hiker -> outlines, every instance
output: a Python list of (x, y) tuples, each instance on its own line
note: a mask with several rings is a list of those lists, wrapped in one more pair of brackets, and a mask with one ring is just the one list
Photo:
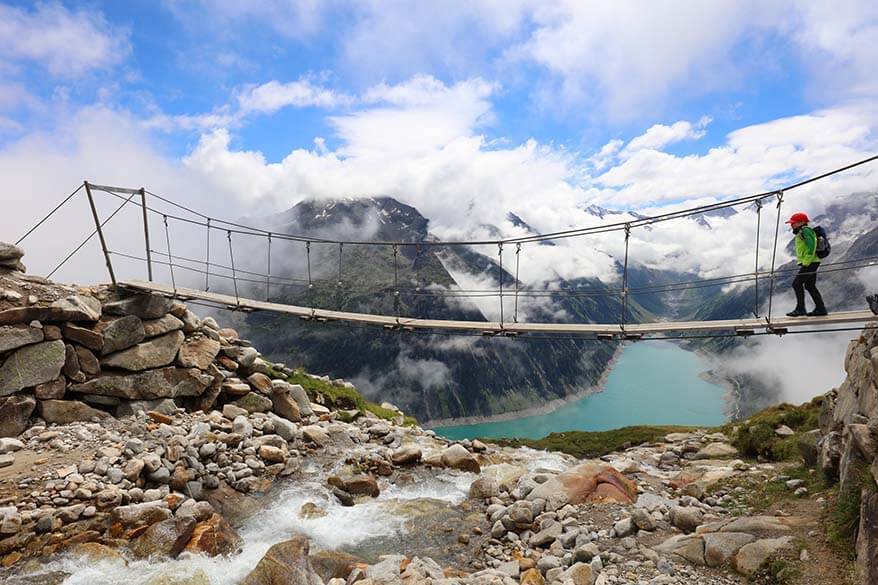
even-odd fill
[[(808, 215), (802, 212), (796, 212), (785, 222), (790, 225), (795, 236), (795, 244), (796, 258), (800, 268), (792, 283), (797, 303), (795, 309), (786, 315), (790, 317), (809, 316), (826, 316), (827, 312), (821, 295), (816, 286), (817, 272), (821, 261), (817, 254), (818, 242), (818, 237), (814, 229), (808, 225), (809, 221)], [(808, 291), (815, 305), (814, 311), (806, 312), (805, 305), (805, 290)]]

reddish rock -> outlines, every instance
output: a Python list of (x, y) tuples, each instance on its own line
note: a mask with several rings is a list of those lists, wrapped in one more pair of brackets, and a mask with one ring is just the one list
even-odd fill
[(318, 585), (322, 581), (313, 570), (309, 560), (309, 546), (307, 538), (300, 535), (290, 540), (276, 544), (271, 547), (253, 570), (247, 576), (241, 585), (286, 585), (295, 583), (297, 585)]
[(529, 500), (540, 498), (546, 499), (555, 510), (568, 503), (576, 505), (588, 502), (615, 502), (627, 504), (633, 503), (637, 495), (636, 485), (622, 474), (610, 466), (598, 461), (587, 461), (537, 486), (528, 496)]
[(197, 524), (189, 541), (185, 548), (186, 551), (196, 554), (204, 554), (209, 556), (228, 555), (235, 554), (243, 544), (243, 540), (232, 527), (221, 515), (214, 513), (210, 518)]

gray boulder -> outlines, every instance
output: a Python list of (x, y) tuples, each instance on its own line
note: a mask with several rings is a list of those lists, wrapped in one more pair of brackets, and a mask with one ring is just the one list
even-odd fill
[(142, 322), (146, 338), (156, 337), (174, 331), (179, 330), (183, 328), (183, 322), (172, 314), (168, 314), (160, 318), (143, 321)]
[(720, 567), (725, 565), (738, 551), (742, 547), (755, 541), (756, 537), (750, 534), (737, 532), (721, 532), (717, 533), (709, 533), (702, 536), (705, 544), (705, 560), (707, 565), (711, 567)]
[(298, 405), (301, 416), (311, 416), (313, 413), (310, 400), (307, 393), (301, 385), (297, 384), (287, 384), (290, 394)]
[(76, 346), (74, 349), (79, 367), (83, 373), (93, 376), (101, 373), (100, 363), (92, 351), (84, 347)]
[(177, 359), (178, 364), (184, 367), (195, 367), (206, 371), (220, 351), (220, 343), (207, 337), (199, 337), (186, 340), (180, 348)]
[(64, 338), (96, 351), (100, 351), (104, 343), (103, 337), (101, 333), (89, 327), (67, 322), (62, 325), (62, 330)]
[(141, 342), (146, 338), (145, 330), (143, 323), (139, 317), (132, 315), (122, 317), (107, 321), (102, 321), (100, 326), (103, 334), (103, 345), (99, 349), (102, 355), (107, 355), (127, 349)]
[(23, 249), (15, 245), (4, 242), (0, 242), (0, 261), (6, 262), (7, 261), (15, 261), (19, 260), (23, 257), (24, 253)]
[[(319, 585), (323, 582), (314, 571), (309, 560), (309, 545), (306, 537), (299, 535), (290, 540), (273, 545), (266, 553), (253, 570), (243, 580), (242, 585), (278, 585), (292, 583), (299, 585)], [(396, 575), (399, 576), (399, 561), (396, 561)]]
[(184, 334), (180, 331), (176, 331), (138, 344), (125, 350), (104, 357), (101, 361), (102, 367), (119, 368), (134, 371), (140, 371), (163, 367), (173, 362), (184, 340)]
[(20, 323), (29, 323), (35, 320), (40, 321), (86, 321), (95, 322), (101, 317), (101, 304), (96, 298), (78, 295), (74, 295), (55, 301), (46, 307), (34, 306), (12, 308), (0, 311), (0, 325)]
[(172, 398), (201, 395), (214, 378), (196, 369), (185, 369), (173, 367), (167, 367), (125, 376), (117, 375), (102, 376), (81, 384), (74, 384), (68, 390), (74, 393), (90, 394), (123, 398), (131, 400), (153, 400), (159, 398)]
[(674, 526), (686, 532), (694, 532), (697, 527), (703, 522), (703, 514), (699, 509), (691, 507), (678, 507), (671, 508), (671, 520)]
[(44, 333), (42, 327), (35, 327), (23, 324), (8, 326), (0, 326), (0, 354), (24, 346), (41, 342), (44, 338)]
[(255, 392), (250, 392), (237, 400), (231, 404), (244, 409), (249, 413), (262, 412), (269, 412), (272, 408), (272, 401), (269, 399)]
[(63, 341), (57, 340), (30, 345), (20, 348), (13, 353), (0, 368), (0, 396), (5, 396), (33, 386), (56, 379), (60, 374), (66, 358), (65, 346)]
[(64, 424), (80, 421), (104, 420), (111, 417), (108, 413), (91, 407), (81, 402), (73, 400), (41, 400), (38, 405), (38, 411), (40, 415), (47, 423)]
[(22, 395), (14, 395), (3, 398), (0, 398), (0, 437), (16, 437), (26, 429), (29, 418), (36, 406), (36, 402), (33, 397)]
[(109, 314), (116, 315), (133, 315), (145, 320), (148, 319), (157, 319), (162, 317), (169, 313), (173, 307), (173, 301), (157, 293), (141, 293), (125, 298), (107, 303), (104, 307), (104, 311)]
[(786, 536), (772, 539), (763, 539), (744, 545), (737, 553), (732, 560), (735, 570), (744, 575), (749, 576), (753, 574), (770, 558), (785, 550), (791, 550), (793, 545), (793, 537)]

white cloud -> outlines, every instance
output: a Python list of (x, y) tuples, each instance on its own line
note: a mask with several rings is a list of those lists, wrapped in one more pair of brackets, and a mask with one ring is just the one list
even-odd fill
[[(164, 149), (136, 118), (126, 113), (105, 108), (84, 108), (50, 131), (43, 132), (29, 129), (20, 137), (0, 148), (0, 172), (6, 184), (2, 200), (11, 212), (0, 215), (0, 230), (4, 241), (14, 241), (83, 181), (137, 188), (143, 185), (159, 193), (185, 194), (185, 201), (196, 208), (206, 209), (216, 202), (216, 197), (200, 184), (198, 178), (177, 161), (163, 154)], [(84, 193), (80, 193), (57, 214), (26, 239), (22, 245), (26, 253), (24, 260), (30, 273), (45, 275), (94, 229), (94, 225)], [(116, 251), (144, 256), (140, 210), (130, 205), (118, 214), (105, 228), (109, 245)], [(86, 284), (109, 281), (96, 237), (53, 277), (60, 282), (76, 282)], [(114, 264), (119, 278), (145, 278), (145, 265), (114, 256)], [(97, 191), (95, 195), (100, 217), (106, 219), (122, 201)], [(204, 240), (187, 241), (182, 232), (173, 232), (177, 253), (190, 252)], [(164, 249), (161, 221), (153, 219), (153, 248)], [(240, 212), (233, 198), (224, 205), (231, 216), (237, 217)], [(167, 269), (156, 268), (158, 277), (168, 281)], [(152, 204), (161, 207), (161, 203), (153, 199)]]
[(845, 377), (844, 360), (848, 342), (857, 334), (850, 332), (825, 332), (818, 335), (761, 336), (742, 347), (724, 360), (723, 367), (734, 373), (751, 375), (759, 379), (769, 388), (777, 388), (782, 401), (799, 404), (839, 386)]
[(703, 137), (706, 133), (706, 128), (712, 118), (704, 116), (696, 124), (686, 121), (679, 121), (669, 126), (660, 124), (656, 124), (649, 128), (645, 133), (630, 140), (624, 150), (629, 153), (648, 149), (653, 150), (660, 149), (670, 144), (686, 140), (695, 140)]
[(836, 97), (874, 98), (878, 91), (878, 81), (874, 75), (878, 62), (878, 45), (875, 41), (878, 36), (878, 5), (868, 0), (845, 0), (840, 2), (824, 0), (817, 2), (799, 3), (797, 7), (800, 12), (799, 17), (790, 29), (790, 35), (801, 48), (803, 57), (808, 64), (812, 74), (815, 95)]
[(271, 114), (285, 107), (316, 107), (329, 108), (348, 105), (353, 101), (351, 97), (314, 84), (309, 79), (300, 79), (296, 81), (284, 83), (273, 80), (263, 84), (247, 87), (241, 91), (237, 98), (241, 112), (245, 114), (252, 112)]
[(271, 115), (284, 108), (291, 107), (301, 108), (314, 107), (330, 109), (352, 105), (356, 100), (351, 96), (316, 84), (306, 75), (294, 81), (284, 82), (273, 80), (258, 85), (252, 84), (235, 89), (234, 104), (226, 104), (206, 113), (198, 114), (169, 115), (162, 112), (153, 115), (144, 121), (145, 126), (170, 131), (178, 130), (189, 131), (211, 131), (216, 129), (237, 127), (241, 125), (247, 117), (255, 115)]
[(419, 152), (424, 153), (440, 148), (458, 139), (471, 136), (474, 128), (490, 123), (492, 119), (492, 107), (488, 98), (497, 87), (479, 78), (464, 81), (448, 86), (430, 76), (417, 76), (397, 86), (380, 85), (365, 91), (365, 101), (391, 104), (390, 107), (379, 107), (360, 110), (344, 116), (334, 116), (329, 120), (346, 144), (339, 152), (346, 156), (375, 156), (396, 158), (400, 155), (410, 156)]
[[(231, 131), (221, 128), (203, 134), (182, 165), (159, 154), (161, 149), (130, 115), (105, 109), (87, 109), (54, 135), (29, 134), (0, 153), (0, 171), (14, 180), (16, 193), (58, 198), (65, 187), (85, 179), (129, 185), (142, 183), (190, 205), (230, 218), (285, 209), (302, 199), (390, 195), (417, 207), (430, 221), (430, 231), (445, 240), (493, 237), (495, 228), (508, 236), (526, 236), (526, 228), (510, 223), (508, 213), (513, 212), (542, 233), (602, 223), (582, 209), (593, 202), (638, 208), (649, 214), (656, 203), (666, 210), (767, 189), (862, 158), (877, 148), (878, 115), (872, 109), (848, 106), (742, 128), (727, 135), (726, 142), (700, 155), (674, 156), (658, 148), (641, 150), (608, 165), (602, 174), (592, 174), (590, 159), (531, 140), (521, 144), (493, 143), (479, 134), (480, 125), (493, 114), (486, 83), (478, 79), (444, 86), (426, 78), (375, 90), (369, 104), (332, 119), (342, 144), (332, 149), (318, 139), (312, 149), (295, 149), (280, 161), (269, 161), (260, 151), (233, 148)], [(707, 278), (752, 271), (755, 213), (742, 210), (728, 220), (712, 219), (710, 231), (687, 219), (632, 232), (631, 261), (649, 266), (698, 271)], [(551, 288), (559, 278), (599, 277), (608, 282), (617, 282), (617, 260), (624, 254), (624, 240), (619, 232), (558, 241), (558, 246), (523, 245), (519, 276), (529, 286)], [(874, 188), (874, 174), (865, 166), (834, 179), (789, 194), (786, 205), (818, 214), (837, 196)], [(48, 199), (42, 207), (26, 204), (4, 218), (9, 234), (51, 205)], [(773, 209), (768, 205), (763, 220), (761, 259), (770, 258)], [(541, 316), (552, 308), (535, 302), (521, 305), (521, 312)], [(611, 162), (622, 146), (613, 142), (601, 152)], [(177, 234), (200, 245), (201, 234)], [(515, 250), (506, 249), (506, 266), (510, 268)], [(606, 221), (624, 221), (632, 215), (611, 215)], [(497, 284), (484, 279), (474, 284), (493, 289)], [(496, 258), (496, 249), (477, 250)], [(490, 315), (497, 307), (479, 307)], [(38, 169), (55, 169), (49, 176)]]
[(110, 25), (101, 13), (84, 10), (70, 11), (59, 3), (40, 3), (31, 11), (22, 8), (0, 5), (0, 65), (21, 62), (36, 62), (43, 66), (53, 75), (61, 77), (75, 77), (96, 69), (100, 69), (121, 63), (131, 51), (127, 31)]
[[(330, 119), (342, 143), (334, 151), (319, 145), (313, 149), (296, 149), (279, 162), (268, 162), (260, 152), (232, 149), (225, 130), (204, 135), (185, 163), (219, 191), (246, 201), (273, 201), (276, 208), (286, 208), (303, 198), (391, 195), (415, 206), (430, 219), (430, 230), (445, 240), (494, 237), (486, 226), (496, 226), (507, 236), (526, 235), (524, 228), (511, 225), (506, 214), (512, 211), (542, 233), (601, 223), (581, 209), (591, 203), (637, 208), (648, 214), (657, 205), (666, 210), (770, 189), (866, 156), (877, 148), (878, 113), (873, 109), (851, 106), (824, 110), (742, 128), (727, 135), (726, 142), (700, 155), (677, 156), (663, 151), (661, 146), (700, 133), (699, 124), (683, 124), (647, 132), (634, 142), (644, 147), (620, 156), (621, 142), (611, 142), (590, 160), (532, 140), (516, 145), (491, 143), (478, 133), (481, 123), (493, 116), (488, 84), (478, 79), (447, 86), (429, 78), (416, 78), (397, 86), (385, 85), (366, 93), (370, 104)], [(743, 210), (728, 220), (711, 219), (712, 230), (687, 219), (657, 226), (652, 231), (636, 230), (632, 235), (632, 261), (651, 266), (699, 271), (709, 277), (752, 272), (755, 212)], [(560, 241), (556, 247), (527, 245), (522, 250), (521, 277), (537, 287), (561, 278), (600, 277), (611, 283), (617, 278), (615, 261), (623, 256), (624, 241), (620, 234), (612, 233)], [(788, 195), (788, 205), (818, 213), (836, 196), (874, 187), (868, 166)], [(769, 205), (763, 223), (761, 258), (768, 259), (773, 235)], [(627, 215), (612, 216), (606, 221), (624, 221)], [(478, 250), (493, 257), (497, 250)]]

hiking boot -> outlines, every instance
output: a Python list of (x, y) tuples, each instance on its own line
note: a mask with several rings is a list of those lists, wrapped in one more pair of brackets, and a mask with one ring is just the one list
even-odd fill
[(878, 294), (867, 295), (866, 299), (873, 314), (878, 315)]
[(798, 309), (798, 308), (786, 314), (789, 317), (800, 317), (808, 315), (804, 309)]
[(821, 307), (822, 308), (816, 308), (812, 311), (807, 313), (807, 316), (812, 317), (820, 316), (824, 316), (828, 315), (828, 313), (826, 309)]

